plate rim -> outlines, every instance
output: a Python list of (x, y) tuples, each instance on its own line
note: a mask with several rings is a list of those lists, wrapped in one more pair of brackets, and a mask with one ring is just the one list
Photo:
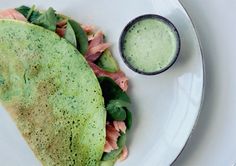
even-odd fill
[(204, 56), (203, 49), (199, 35), (196, 29), (196, 27), (189, 13), (186, 9), (183, 4), (180, 0), (177, 0), (178, 2), (185, 12), (185, 13), (189, 19), (190, 22), (192, 26), (194, 32), (196, 36), (197, 41), (199, 49), (200, 49), (202, 65), (202, 80), (203, 78), (202, 85), (202, 91), (199, 108), (197, 114), (196, 119), (193, 126), (191, 131), (184, 145), (179, 153), (171, 163), (170, 166), (174, 166), (172, 165), (175, 164), (175, 163), (183, 153), (183, 152), (186, 148), (188, 144), (189, 145), (191, 137), (192, 137), (194, 132), (195, 132), (196, 127), (199, 121), (200, 114), (205, 100), (204, 101), (205, 96), (206, 80), (206, 75), (205, 60)]
[(175, 154), (177, 154), (176, 157), (173, 157), (171, 162), (171, 160), (169, 161), (171, 166), (172, 165), (176, 162), (183, 152), (186, 147), (189, 143), (189, 141), (195, 131), (196, 126), (199, 120), (199, 117), (203, 106), (205, 94), (206, 78), (205, 61), (204, 55), (203, 52), (201, 43), (198, 32), (197, 33), (196, 28), (193, 22), (193, 21), (185, 7), (183, 6), (182, 2), (179, 1), (181, 0), (176, 0), (179, 4), (181, 8), (182, 8), (189, 20), (189, 24), (191, 24), (192, 29), (196, 37), (196, 42), (197, 46), (200, 50), (200, 54), (202, 55), (199, 55), (201, 60), (202, 65), (201, 70), (202, 68), (202, 77), (201, 75), (202, 80), (201, 84), (202, 86), (201, 90), (200, 103), (199, 103), (195, 119), (193, 123), (195, 123), (191, 126), (191, 130), (188, 134), (188, 136), (182, 148), (180, 148), (178, 153)]

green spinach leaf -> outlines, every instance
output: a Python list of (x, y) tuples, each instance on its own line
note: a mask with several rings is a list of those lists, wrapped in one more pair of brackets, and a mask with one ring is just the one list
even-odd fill
[(74, 30), (77, 42), (77, 47), (81, 54), (82, 52), (83, 56), (87, 51), (88, 47), (88, 39), (87, 35), (79, 24), (80, 23), (78, 23), (75, 21), (70, 19), (69, 21), (68, 19), (68, 21), (73, 29)]
[(30, 7), (32, 8), (22, 5), (24, 6), (21, 6), (17, 8), (16, 9), (16, 10), (26, 17), (29, 22), (33, 22), (34, 21), (41, 15), (39, 11), (35, 10), (35, 6)]
[(34, 10), (28, 20), (30, 22), (34, 22), (37, 18), (38, 20), (38, 16), (39, 18), (41, 14), (40, 12), (35, 10), (35, 12)]
[(110, 78), (108, 77), (98, 77), (99, 82), (102, 90), (103, 96), (105, 100), (105, 103), (108, 116), (108, 119), (113, 120), (121, 121), (125, 121), (126, 124), (128, 129), (131, 127), (132, 123), (132, 115), (130, 111), (129, 112), (130, 103), (130, 99), (128, 95)]
[(128, 108), (130, 104), (129, 103), (122, 100), (110, 100), (108, 104), (107, 105), (106, 109), (109, 117), (111, 117), (112, 120), (120, 121), (124, 121), (125, 120), (127, 116), (126, 115), (126, 108)]
[(55, 31), (56, 30), (57, 16), (54, 9), (50, 7), (48, 10), (43, 13), (36, 19), (32, 22), (32, 23), (43, 27), (52, 31)]
[(34, 11), (35, 9), (35, 5), (33, 5), (30, 9), (28, 13), (26, 18), (27, 18), (28, 21)]
[(15, 8), (16, 10), (26, 17), (27, 17), (28, 13), (30, 9), (30, 7), (22, 5), (23, 6), (21, 6), (17, 8)]
[(77, 45), (77, 43), (75, 33), (69, 21), (67, 21), (67, 25), (66, 30), (64, 37), (66, 40), (76, 47)]
[(132, 127), (132, 114), (127, 108), (126, 111), (126, 116), (125, 123), (128, 130)]
[(99, 82), (102, 89), (103, 96), (105, 100), (105, 104), (108, 104), (110, 100), (120, 100), (124, 101), (128, 103), (130, 103), (130, 99), (128, 95), (110, 78), (108, 77), (98, 77)]
[(120, 100), (110, 100), (109, 103), (108, 103), (106, 108), (108, 115), (109, 116), (113, 119), (111, 120), (119, 121), (123, 121), (125, 120), (127, 116), (126, 115), (126, 108), (128, 108), (130, 104), (124, 101)]

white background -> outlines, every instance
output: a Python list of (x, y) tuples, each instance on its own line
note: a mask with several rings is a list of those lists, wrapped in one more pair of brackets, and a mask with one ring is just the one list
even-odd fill
[(191, 17), (195, 26), (202, 44), (203, 53), (205, 58), (206, 70), (206, 84), (205, 99), (198, 123), (191, 138), (183, 152), (173, 166), (233, 166), (236, 162), (236, 66), (236, 0), (180, 0), (186, 9)]

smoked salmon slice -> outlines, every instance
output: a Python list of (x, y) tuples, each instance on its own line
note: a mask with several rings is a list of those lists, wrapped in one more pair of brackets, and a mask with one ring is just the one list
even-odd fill
[(21, 14), (21, 13), (14, 9), (7, 9), (5, 10), (1, 10), (0, 13), (0, 19), (13, 19), (22, 21), (26, 21), (28, 20), (24, 17), (25, 16)]

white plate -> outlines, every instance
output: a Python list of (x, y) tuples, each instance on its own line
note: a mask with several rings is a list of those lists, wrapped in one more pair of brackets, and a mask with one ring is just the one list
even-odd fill
[[(54, 7), (57, 11), (73, 17), (83, 23), (91, 24), (97, 26), (105, 32), (107, 39), (112, 45), (113, 52), (119, 62), (121, 67), (125, 72), (130, 80), (130, 88), (129, 92), (133, 102), (133, 117), (134, 121), (132, 130), (129, 134), (128, 145), (130, 154), (127, 160), (116, 165), (125, 166), (141, 165), (149, 166), (158, 165), (163, 166), (170, 165), (182, 150), (194, 126), (200, 109), (203, 91), (204, 74), (203, 69), (203, 62), (199, 44), (192, 24), (187, 14), (177, 0), (120, 0), (116, 1), (104, 0), (95, 1), (91, 0), (75, 0), (59, 2), (55, 0), (45, 1), (27, 0), (23, 1), (11, 0), (1, 0), (1, 8), (6, 8), (19, 6), (23, 4), (30, 5), (34, 4), (40, 8), (44, 9), (50, 6)], [(132, 19), (140, 15), (148, 13), (159, 14), (171, 20), (177, 28), (180, 34), (182, 45), (180, 55), (176, 63), (167, 71), (159, 75), (153, 76), (144, 76), (136, 73), (129, 69), (123, 62), (118, 50), (118, 40), (124, 26)], [(21, 137), (14, 124), (7, 115), (3, 108), (0, 111), (0, 161), (1, 165), (12, 166), (33, 166), (40, 165), (27, 145)]]

